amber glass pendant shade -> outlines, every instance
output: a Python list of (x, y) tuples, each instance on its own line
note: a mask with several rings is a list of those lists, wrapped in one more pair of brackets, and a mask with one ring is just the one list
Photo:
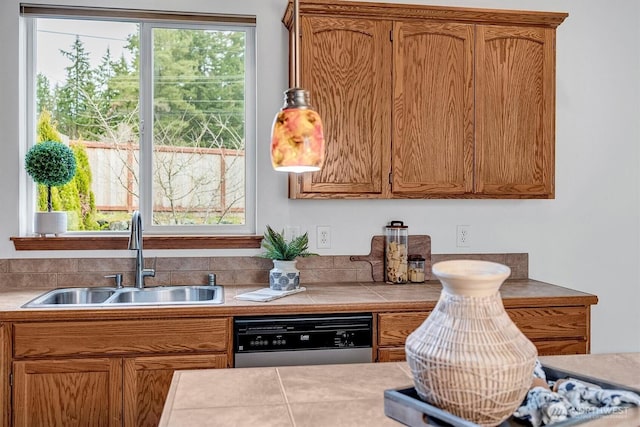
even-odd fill
[(323, 165), (325, 156), (325, 144), (321, 119), (318, 113), (312, 109), (309, 103), (309, 93), (305, 90), (298, 87), (300, 80), (299, 17), (299, 0), (293, 0), (293, 29), (294, 87), (289, 89), (285, 93), (285, 104), (277, 114), (272, 125), (271, 152), (272, 167), (277, 171), (298, 173), (319, 171)]
[(325, 154), (325, 144), (321, 119), (318, 113), (312, 109), (308, 102), (309, 96), (307, 91), (297, 88), (291, 88), (285, 92), (285, 104), (276, 116), (272, 127), (271, 154), (272, 165), (275, 171), (300, 173), (320, 170), (324, 162)]

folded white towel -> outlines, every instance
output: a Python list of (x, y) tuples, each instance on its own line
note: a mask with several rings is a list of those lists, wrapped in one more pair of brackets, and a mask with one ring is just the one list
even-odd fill
[(296, 289), (288, 291), (275, 290), (268, 288), (264, 288), (254, 291), (241, 294), (235, 296), (236, 299), (241, 300), (250, 301), (265, 302), (280, 298), (285, 296), (290, 295), (301, 292), (306, 291), (306, 287), (301, 287)]

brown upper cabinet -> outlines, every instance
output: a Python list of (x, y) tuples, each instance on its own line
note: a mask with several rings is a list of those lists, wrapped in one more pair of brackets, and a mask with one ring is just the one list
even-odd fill
[[(459, 8), (377, 3), (315, 0), (300, 0), (301, 86), (310, 91), (312, 104), (322, 117), (326, 141), (326, 161), (322, 171), (290, 176), (289, 197), (294, 198), (554, 198), (555, 92), (555, 28), (567, 17), (566, 13)], [(282, 19), (288, 28), (292, 28), (291, 4)]]

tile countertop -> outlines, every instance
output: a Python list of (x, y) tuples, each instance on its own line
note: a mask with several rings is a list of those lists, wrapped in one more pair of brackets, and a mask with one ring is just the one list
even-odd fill
[[(175, 372), (160, 423), (160, 427), (243, 426), (293, 426), (297, 427), (344, 426), (396, 426), (400, 424), (385, 416), (383, 406), (383, 390), (412, 386), (411, 375), (406, 362), (368, 364), (221, 369), (182, 371)], [(608, 354), (540, 357), (544, 365), (571, 371), (640, 389), (640, 353)], [(640, 408), (631, 408), (619, 413), (580, 424), (591, 427), (617, 426), (622, 427), (638, 427), (640, 423)]]
[[(432, 281), (422, 284), (390, 285), (378, 282), (358, 282), (337, 284), (333, 283), (302, 285), (308, 290), (268, 302), (254, 302), (235, 300), (235, 295), (269, 286), (252, 286), (230, 285), (224, 286), (225, 302), (220, 305), (189, 305), (112, 307), (53, 309), (22, 309), (22, 305), (49, 289), (24, 289), (0, 291), (0, 320), (17, 320), (50, 319), (61, 320), (87, 317), (94, 318), (129, 318), (133, 315), (144, 317), (162, 317), (170, 315), (217, 316), (249, 315), (316, 312), (345, 312), (357, 310), (371, 311), (396, 310), (423, 310), (433, 308), (439, 297), (442, 288), (439, 282)], [(505, 281), (500, 290), (506, 308), (556, 305), (560, 306), (597, 304), (597, 296), (530, 279)]]

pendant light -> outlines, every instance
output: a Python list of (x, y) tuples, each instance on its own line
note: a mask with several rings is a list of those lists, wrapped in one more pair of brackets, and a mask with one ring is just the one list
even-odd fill
[(325, 144), (321, 119), (318, 113), (311, 108), (309, 101), (309, 92), (299, 87), (300, 83), (299, 22), (299, 0), (294, 0), (293, 22), (294, 78), (294, 87), (284, 92), (285, 98), (284, 106), (276, 115), (272, 128), (271, 151), (272, 167), (277, 171), (300, 173), (320, 170), (324, 162), (325, 152)]

